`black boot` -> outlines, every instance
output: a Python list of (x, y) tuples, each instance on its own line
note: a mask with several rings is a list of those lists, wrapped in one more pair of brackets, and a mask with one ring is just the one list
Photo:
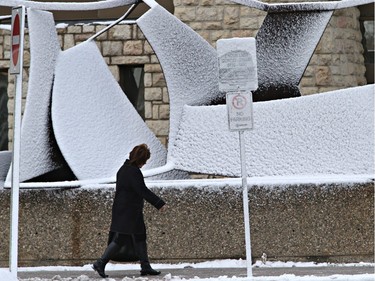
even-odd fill
[(147, 261), (143, 262), (141, 262), (141, 276), (150, 275), (159, 275), (162, 273), (159, 271), (157, 271), (153, 269), (152, 268), (149, 262)]
[(153, 269), (152, 268), (150, 264), (148, 259), (147, 246), (146, 240), (142, 240), (144, 241), (136, 241), (136, 249), (138, 253), (140, 260), (141, 266), (141, 270), (140, 272), (142, 276), (149, 275), (158, 275), (162, 273)]
[(120, 246), (114, 242), (112, 241), (107, 247), (101, 258), (100, 258), (95, 262), (94, 262), (92, 267), (102, 278), (106, 278), (109, 276), (105, 274), (105, 267), (107, 263), (108, 263), (114, 253), (115, 254), (120, 248)]

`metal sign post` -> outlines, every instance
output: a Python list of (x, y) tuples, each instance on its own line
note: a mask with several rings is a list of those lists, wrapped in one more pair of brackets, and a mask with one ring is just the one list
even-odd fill
[(226, 98), (228, 113), (228, 122), (230, 131), (238, 131), (239, 133), (240, 154), (241, 168), (241, 173), (243, 192), (243, 202), (244, 218), (245, 234), (246, 254), (247, 276), (252, 277), (251, 239), (250, 238), (250, 226), (248, 196), (247, 176), (246, 165), (244, 131), (253, 128), (252, 93), (243, 93), (239, 92), (237, 93), (228, 93)]
[(23, 78), (22, 74), (23, 64), (23, 53), (24, 29), (25, 7), (12, 8), (12, 28), (10, 73), (15, 75), (16, 91), (14, 101), (14, 121), (13, 144), (12, 169), (11, 194), (11, 217), (10, 234), (9, 269), (13, 276), (17, 278), (18, 258), (18, 233), (19, 211), (19, 191), (20, 149), (21, 127), (22, 95), (22, 82)]
[(219, 60), (219, 90), (226, 93), (226, 103), (228, 111), (228, 122), (230, 131), (238, 131), (239, 135), (241, 170), (243, 194), (243, 204), (245, 232), (246, 255), (247, 275), (251, 280), (253, 278), (252, 271), (250, 228), (249, 207), (247, 180), (246, 162), (246, 158), (244, 136), (244, 131), (253, 128), (253, 116), (252, 103), (253, 103), (251, 90), (255, 90), (258, 86), (256, 58), (255, 38), (235, 38), (233, 39), (224, 39), (218, 40), (217, 45)]

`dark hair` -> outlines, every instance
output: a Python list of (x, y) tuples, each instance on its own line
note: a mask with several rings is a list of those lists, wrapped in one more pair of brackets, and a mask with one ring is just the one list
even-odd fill
[(139, 145), (134, 147), (130, 153), (129, 156), (129, 162), (132, 164), (134, 164), (139, 167), (145, 164), (150, 157), (151, 154), (149, 149), (147, 145), (145, 144), (141, 144)]

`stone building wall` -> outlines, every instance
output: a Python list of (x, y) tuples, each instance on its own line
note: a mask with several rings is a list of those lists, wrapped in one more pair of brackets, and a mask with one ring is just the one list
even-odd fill
[[(302, 94), (306, 95), (366, 84), (362, 40), (359, 22), (359, 11), (356, 7), (335, 11), (302, 79), (300, 85)], [(168, 91), (161, 67), (155, 54), (140, 30), (136, 25), (118, 25), (98, 37), (96, 42), (103, 56), (115, 78), (119, 80), (119, 65), (130, 64), (144, 64), (145, 106), (145, 119), (147, 124), (165, 146), (167, 145), (169, 128), (169, 102)], [(260, 26), (266, 14), (265, 12), (223, 0), (174, 0), (175, 10), (175, 16), (195, 30), (213, 46), (216, 47), (216, 41), (221, 38), (240, 37), (255, 37)], [(85, 40), (106, 26), (98, 24), (94, 25), (79, 24), (57, 28), (59, 39), (64, 50), (69, 48)], [(10, 45), (10, 31), (0, 29), (0, 69), (9, 69)], [(9, 97), (8, 107), (9, 115), (9, 149), (12, 149), (13, 125), (13, 117), (14, 77), (9, 75), (8, 93)], [(30, 53), (28, 47), (28, 37), (26, 34), (25, 49), (23, 104), (26, 97)]]

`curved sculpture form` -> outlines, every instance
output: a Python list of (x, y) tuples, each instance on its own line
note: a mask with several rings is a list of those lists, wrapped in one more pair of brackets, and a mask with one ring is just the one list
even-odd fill
[[(23, 118), (21, 133), (21, 146), (20, 181), (26, 181), (54, 171), (63, 169), (66, 164), (57, 147), (53, 135), (50, 114), (50, 107), (53, 78), (53, 74), (57, 57), (61, 50), (52, 14), (48, 12), (27, 9), (30, 44), (30, 71), (27, 98)], [(8, 180), (10, 180), (10, 173), (8, 173)]]
[(351, 0), (301, 3), (291, 3), (269, 4), (254, 0), (230, 0), (234, 2), (268, 12), (266, 17), (256, 36), (257, 44), (257, 50), (259, 87), (254, 93), (253, 97), (254, 101), (263, 101), (300, 96), (299, 85), (301, 79), (317, 45), (332, 15), (334, 10), (361, 5), (374, 2), (371, 0), (363, 0), (355, 1)]
[[(194, 31), (160, 6), (152, 2), (151, 9), (136, 21), (159, 58), (168, 86), (171, 110), (168, 160), (166, 164), (166, 151), (136, 112), (114, 79), (94, 42), (86, 42), (59, 54), (60, 50), (53, 21), (49, 13), (30, 10), (31, 23), (30, 34), (36, 38), (47, 38), (33, 46), (28, 103), (27, 108), (35, 107), (36, 111), (25, 109), (24, 126), (26, 134), (40, 130), (41, 149), (48, 155), (42, 155), (31, 146), (33, 140), (26, 138), (26, 153), (34, 163), (26, 165), (31, 172), (23, 181), (66, 168), (64, 158), (76, 177), (81, 180), (113, 177), (132, 147), (140, 142), (148, 142), (154, 155), (146, 168), (164, 172), (176, 168), (192, 172), (235, 175), (238, 168), (232, 154), (225, 156), (225, 163), (221, 164), (222, 152), (231, 153), (237, 146), (221, 122), (226, 116), (223, 106), (214, 107), (196, 106), (209, 104), (222, 96), (218, 89), (217, 52)], [(268, 4), (252, 0), (234, 0), (236, 2), (269, 12), (257, 36), (257, 45), (259, 89), (254, 93), (254, 101), (300, 96), (298, 88), (299, 81), (334, 9), (349, 7), (374, 2), (370, 0), (280, 4)], [(23, 5), (43, 10), (81, 10), (104, 9), (136, 3), (132, 0), (113, 0), (84, 3), (55, 2), (49, 3), (34, 1), (9, 0), (1, 2), (2, 6)], [(277, 120), (284, 120), (286, 124), (299, 125), (292, 123), (301, 116), (284, 114), (285, 108), (294, 108), (297, 113), (300, 107), (308, 110), (308, 101), (323, 108), (320, 95), (313, 98), (307, 97), (277, 102), (256, 104), (256, 109), (269, 117), (277, 113)], [(281, 142), (268, 142), (267, 138), (276, 130), (271, 123), (270, 130), (259, 131), (259, 137), (264, 143), (258, 147), (279, 147), (273, 152), (280, 160), (284, 155), (278, 155), (277, 151), (293, 151), (287, 142), (282, 148), (277, 146)], [(295, 159), (289, 163), (278, 163), (270, 173), (296, 173), (297, 167), (288, 171), (289, 167), (299, 162)], [(291, 137), (291, 142), (303, 146), (308, 144), (317, 150), (316, 158), (326, 159), (326, 163), (333, 163), (326, 156), (329, 152), (322, 153), (312, 144)], [(49, 110), (53, 70), (55, 74), (52, 102), (52, 119), (54, 135), (50, 127)], [(338, 120), (337, 126), (343, 123), (342, 117), (334, 115), (338, 110), (333, 104), (334, 124)], [(334, 151), (335, 142), (331, 139), (321, 145)], [(348, 158), (358, 166), (357, 155), (351, 149)], [(258, 154), (263, 163), (271, 165), (274, 159)], [(352, 168), (344, 165), (338, 165), (337, 171), (350, 172)], [(329, 169), (319, 169), (313, 158), (311, 162), (318, 174)], [(371, 153), (365, 144), (362, 157), (366, 157)], [(363, 91), (368, 91), (368, 87), (359, 89), (360, 93), (355, 98), (364, 97)], [(362, 116), (364, 124), (372, 124), (367, 115)], [(329, 100), (333, 97), (338, 101), (335, 93), (323, 96)], [(33, 169), (35, 163), (42, 164), (41, 171)], [(366, 134), (362, 127), (359, 131), (366, 138), (371, 129)], [(330, 159), (341, 159), (336, 153)], [(318, 126), (314, 132), (321, 137)], [(294, 133), (281, 125), (285, 132)], [(358, 100), (358, 104), (365, 106), (362, 100)], [(254, 138), (250, 145), (258, 144)], [(259, 119), (262, 123), (267, 124), (267, 120)], [(357, 143), (364, 145), (361, 138)], [(326, 127), (332, 124), (320, 123)], [(368, 114), (367, 108), (362, 114)], [(328, 114), (322, 110), (321, 115)], [(53, 141), (56, 136), (57, 144)]]
[(258, 69), (258, 78), (259, 87), (254, 93), (254, 101), (263, 101), (300, 96), (299, 85), (301, 79), (319, 41), (331, 17), (333, 11), (321, 11), (299, 12), (268, 13), (261, 27), (256, 36), (257, 57)]
[(285, 12), (290, 11), (288, 12), (303, 11), (327, 11), (346, 8), (363, 5), (374, 2), (374, 0), (348, 0), (336, 1), (314, 2), (287, 3), (274, 3), (270, 4), (255, 0), (230, 0), (230, 1), (261, 10), (269, 12)]
[[(295, 98), (258, 103), (254, 103), (254, 129), (245, 133), (245, 142), (248, 176), (254, 177), (269, 176), (335, 174), (364, 174), (373, 175), (374, 169), (374, 85), (363, 86), (314, 95)], [(173, 158), (176, 168), (187, 171), (228, 176), (240, 176), (240, 158), (238, 133), (228, 131), (226, 111), (226, 106), (185, 106), (179, 131), (176, 139)]]
[(165, 165), (166, 151), (160, 142), (143, 121), (125, 95), (109, 70), (95, 42), (84, 42), (61, 53), (58, 59), (55, 71), (55, 77), (52, 95), (52, 106), (51, 111), (53, 128), (58, 145), (64, 157), (74, 173), (79, 180), (113, 177), (126, 158), (133, 147), (140, 143), (148, 143), (152, 156), (144, 169), (148, 169)]
[(10, 7), (21, 6), (21, 5), (26, 7), (41, 10), (46, 10), (51, 11), (55, 10), (68, 11), (81, 11), (90, 10), (105, 9), (123, 6), (134, 4), (137, 0), (113, 0), (97, 1), (80, 3), (76, 2), (44, 2), (36, 1), (14, 0), (3, 0), (0, 6), (6, 6)]
[(209, 104), (220, 97), (218, 86), (218, 74), (217, 55), (216, 50), (194, 31), (171, 14), (161, 6), (156, 6), (147, 12), (136, 21), (138, 25), (146, 37), (160, 61), (167, 84), (170, 101), (170, 119), (169, 148), (168, 155), (170, 155), (176, 136), (180, 121), (183, 105), (200, 105)]

